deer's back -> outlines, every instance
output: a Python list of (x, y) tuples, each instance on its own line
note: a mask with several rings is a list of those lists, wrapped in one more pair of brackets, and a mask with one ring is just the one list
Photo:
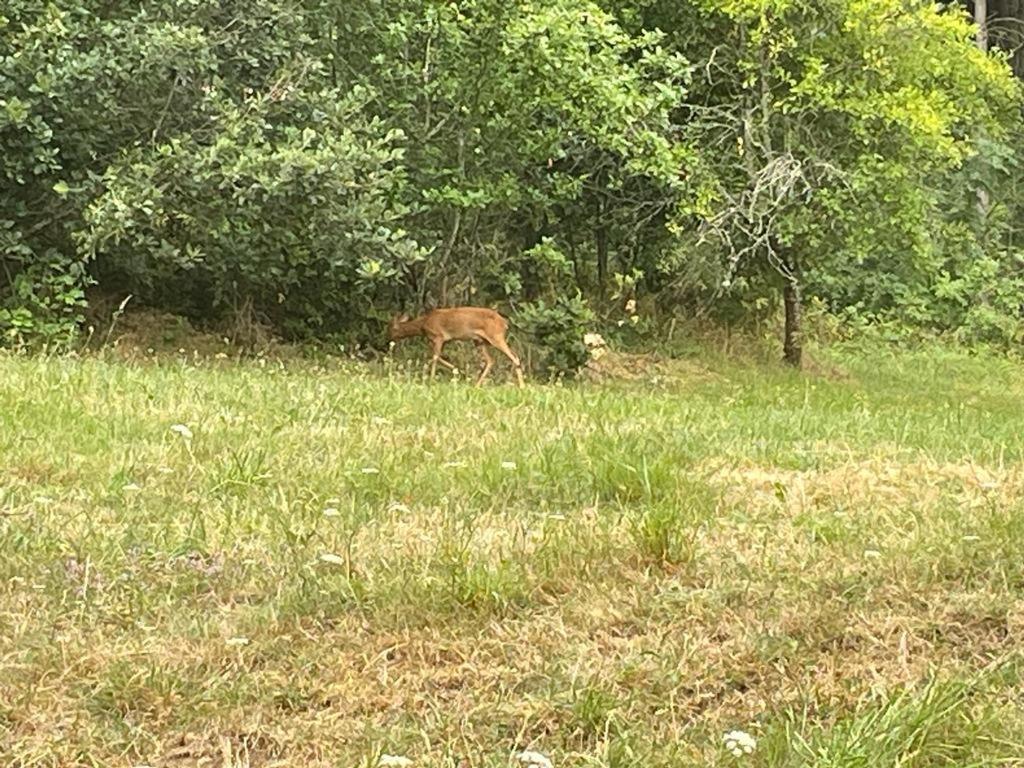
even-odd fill
[(447, 339), (471, 340), (479, 338), (483, 335), (504, 334), (508, 325), (507, 321), (497, 312), (488, 308), (476, 307), (453, 307), (433, 310), (427, 314), (424, 324), (424, 330)]

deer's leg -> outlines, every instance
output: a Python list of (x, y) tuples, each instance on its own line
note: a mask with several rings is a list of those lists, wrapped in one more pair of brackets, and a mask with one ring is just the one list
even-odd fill
[(510, 360), (514, 367), (519, 387), (524, 387), (524, 381), (520, 359), (509, 347), (504, 338), (496, 338), (490, 341), (491, 345), (500, 351)]
[(493, 359), (487, 349), (487, 345), (484, 341), (477, 340), (475, 343), (484, 363), (484, 366), (476, 382), (476, 386), (480, 386), (490, 371), (493, 365)]
[(455, 370), (455, 366), (442, 358), (442, 351), (445, 341), (442, 337), (430, 339), (430, 343), (432, 348), (432, 357), (430, 374), (431, 378), (435, 378), (437, 364), (440, 363), (451, 370)]

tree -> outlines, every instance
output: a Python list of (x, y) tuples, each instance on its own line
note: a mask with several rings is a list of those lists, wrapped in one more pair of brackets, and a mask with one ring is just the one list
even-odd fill
[(872, 0), (830, 0), (810, 6), (789, 0), (732, 0), (726, 3), (696, 2), (683, 11), (653, 4), (643, 23), (697, 15), (696, 26), (675, 26), (671, 39), (704, 75), (683, 113), (688, 145), (700, 147), (708, 193), (690, 211), (698, 218), (703, 242), (726, 258), (725, 284), (758, 263), (780, 278), (785, 310), (784, 359), (793, 366), (801, 363), (801, 313), (808, 272), (829, 272), (841, 258), (865, 266), (873, 260), (923, 257), (932, 245), (928, 233), (940, 199), (932, 192), (936, 178), (958, 167), (977, 150), (972, 141), (982, 131), (995, 140), (1008, 135), (1020, 93), (1003, 65), (972, 46), (973, 32), (964, 18), (927, 4)]

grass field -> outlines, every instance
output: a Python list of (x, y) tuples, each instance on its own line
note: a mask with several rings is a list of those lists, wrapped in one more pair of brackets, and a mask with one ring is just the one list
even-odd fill
[[(507, 766), (518, 749), (541, 751), (558, 766), (962, 767), (1024, 765), (1024, 366), (1001, 359), (932, 352), (830, 357), (827, 376), (720, 359), (664, 362), (642, 379), (563, 386), (425, 384), (410, 373), (343, 363), (158, 362), (0, 357), (0, 766), (372, 766), (383, 754), (405, 756), (421, 766)], [(735, 728), (757, 738), (754, 754), (736, 758), (723, 747), (723, 734)]]

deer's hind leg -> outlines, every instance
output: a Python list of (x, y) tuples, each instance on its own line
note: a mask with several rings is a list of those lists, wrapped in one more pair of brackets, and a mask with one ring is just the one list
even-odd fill
[(476, 386), (480, 386), (489, 373), (493, 366), (494, 361), (487, 349), (487, 343), (482, 340), (475, 340), (475, 344), (484, 364), (476, 382)]
[(488, 340), (490, 344), (504, 354), (511, 362), (514, 367), (518, 385), (521, 389), (524, 385), (524, 378), (522, 372), (521, 362), (519, 358), (509, 347), (504, 338), (496, 338)]

